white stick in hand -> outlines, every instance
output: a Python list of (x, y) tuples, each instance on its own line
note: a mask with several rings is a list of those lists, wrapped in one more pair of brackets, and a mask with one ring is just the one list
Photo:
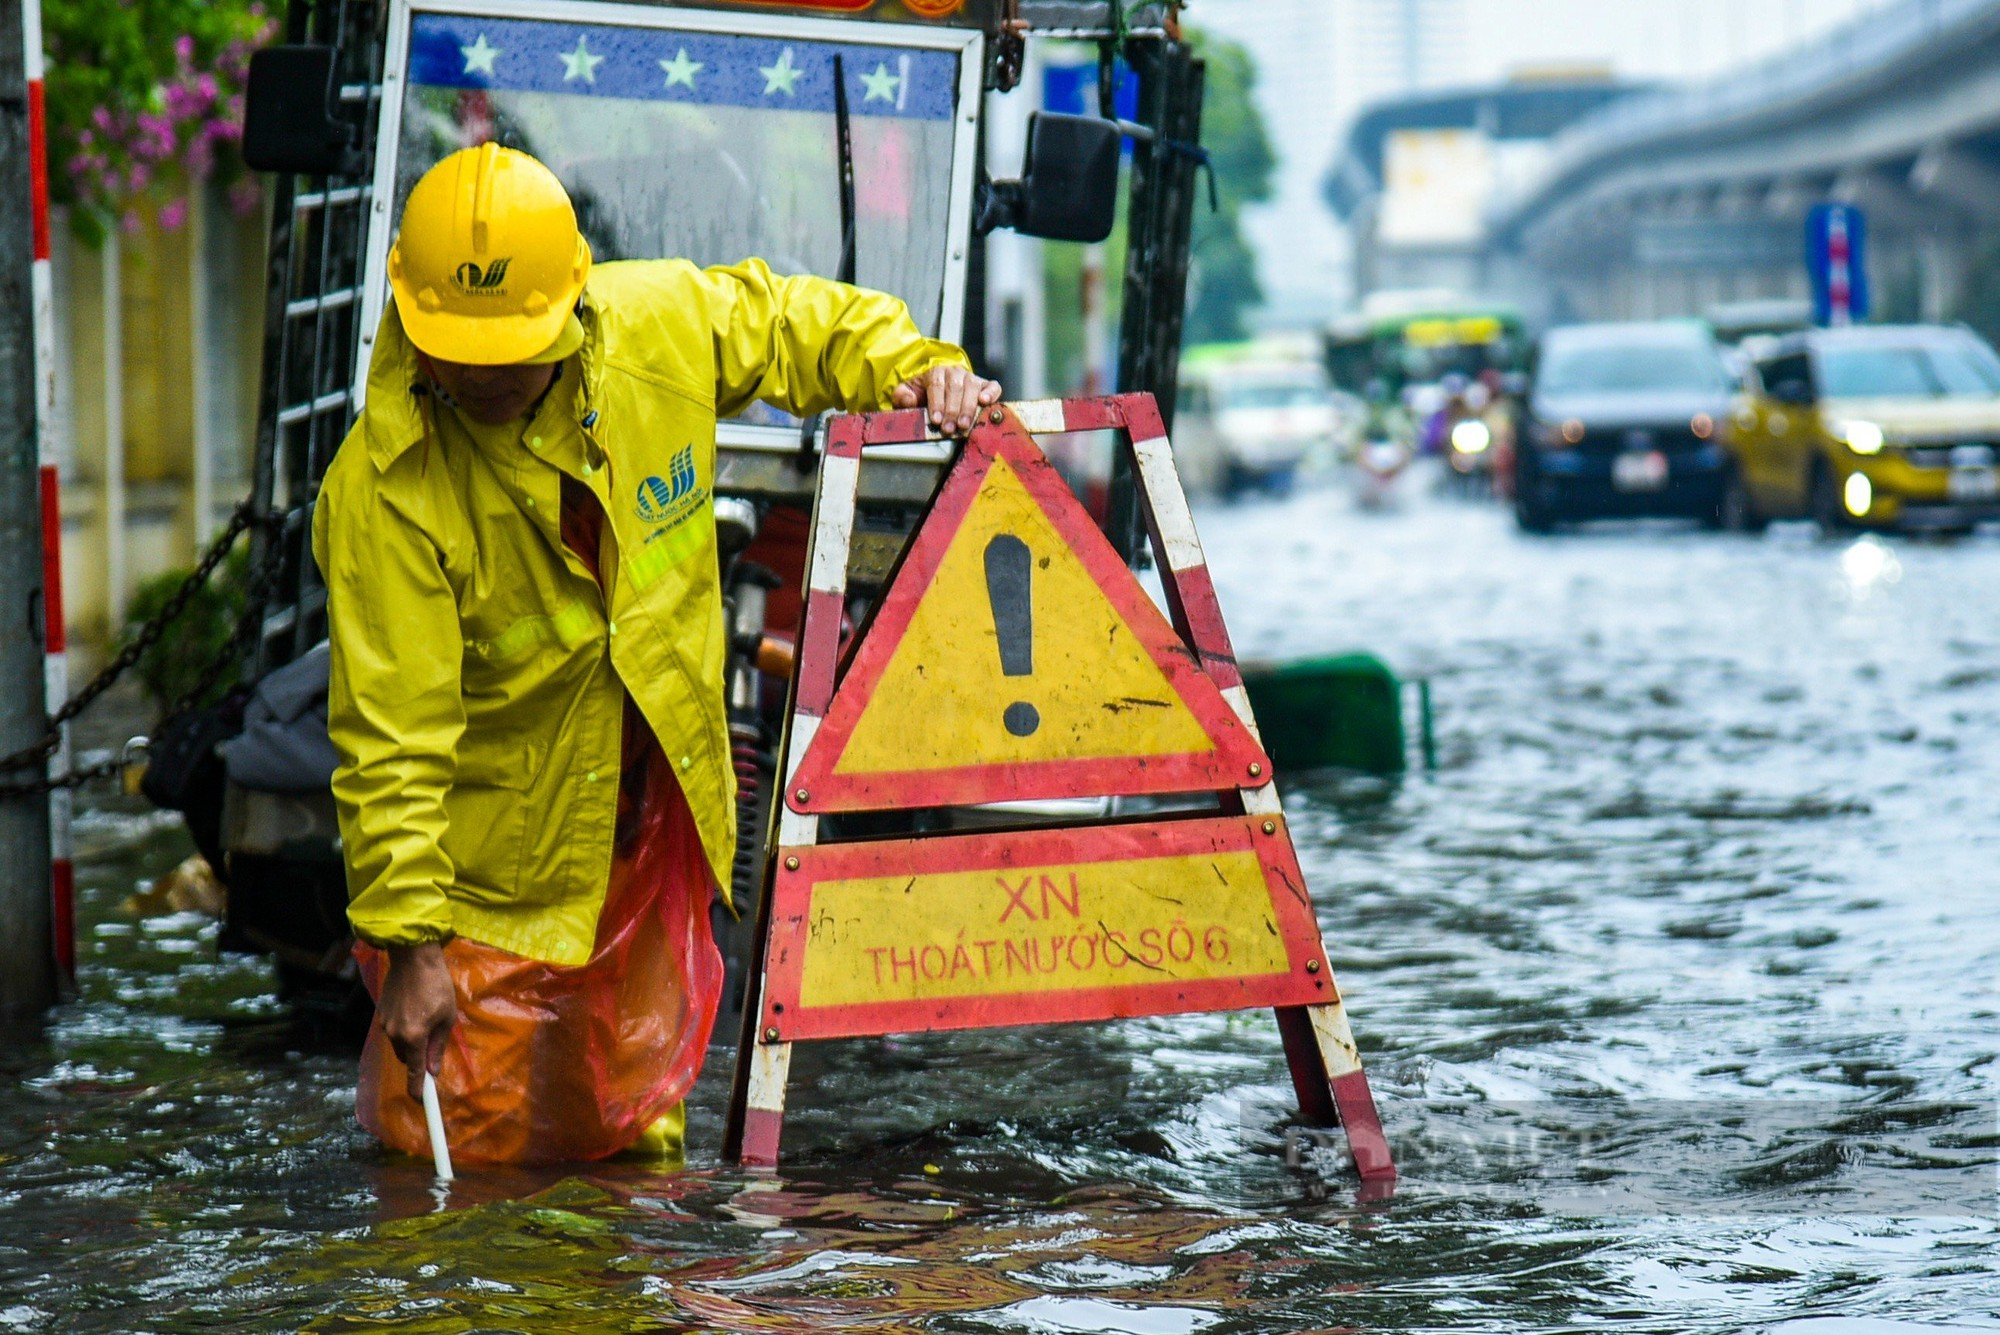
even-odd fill
[(426, 1070), (422, 1080), (422, 1099), (434, 1163), (436, 1177), (443, 1181), (452, 1181), (454, 1176), (434, 1075)]

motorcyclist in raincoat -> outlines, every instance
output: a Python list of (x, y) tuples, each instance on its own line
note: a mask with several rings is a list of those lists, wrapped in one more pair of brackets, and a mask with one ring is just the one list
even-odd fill
[(392, 1147), (421, 1154), (427, 1142), (416, 1090), (425, 1069), (437, 1075), (453, 1154), (468, 1162), (593, 1158), (633, 1147), (670, 1156), (680, 1147), (682, 1097), (700, 1069), (722, 977), (706, 914), (734, 859), (734, 786), (723, 703), (724, 641), (712, 505), (716, 421), (761, 400), (796, 413), (926, 406), (935, 425), (962, 433), (1000, 388), (971, 374), (960, 349), (923, 337), (895, 298), (815, 278), (778, 276), (758, 260), (706, 271), (680, 259), (593, 265), (563, 186), (533, 157), (490, 144), (449, 155), (413, 187), (389, 263), (393, 300), (375, 337), (364, 410), (326, 472), (314, 519), (314, 552), (327, 586), (332, 663), (329, 728), (341, 761), (334, 777), (358, 955), (378, 1009), (361, 1065), (360, 1120)]

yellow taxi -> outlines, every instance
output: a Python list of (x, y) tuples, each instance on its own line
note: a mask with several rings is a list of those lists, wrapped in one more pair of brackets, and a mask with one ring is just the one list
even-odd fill
[(1985, 519), (2000, 519), (2000, 355), (1965, 327), (1886, 325), (1807, 330), (1777, 341), (1758, 355), (1726, 437), (1732, 465), (1723, 491), (1722, 518), (1730, 527), (1755, 530), (1771, 519), (1811, 517), (1828, 531), (1852, 526), (1963, 529)]

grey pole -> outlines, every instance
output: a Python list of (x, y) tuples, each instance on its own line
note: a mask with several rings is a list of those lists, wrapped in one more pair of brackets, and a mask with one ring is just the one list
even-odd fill
[[(28, 17), (20, 0), (0, 0), (0, 755), (34, 744), (47, 730), (42, 605), (42, 548), (33, 295), (35, 185), (31, 176), (26, 45)], [(52, 923), (49, 806), (46, 794), (28, 798), (0, 799), (0, 1024), (11, 1026), (32, 1019), (58, 999)], [(34, 776), (34, 769), (0, 774), (0, 782), (18, 783)]]

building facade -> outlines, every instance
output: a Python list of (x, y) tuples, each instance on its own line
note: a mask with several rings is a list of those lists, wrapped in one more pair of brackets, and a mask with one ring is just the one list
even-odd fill
[(1497, 277), (1490, 262), (1490, 216), (1497, 203), (1540, 177), (1549, 162), (1552, 138), (1564, 128), (1638, 90), (1601, 72), (1585, 71), (1512, 80), (1496, 86), (1404, 95), (1375, 102), (1354, 121), (1342, 152), (1323, 181), (1324, 202), (1347, 224), (1351, 239), (1352, 283), (1356, 299), (1384, 291), (1422, 289), (1492, 295)]
[(59, 214), (53, 221), (52, 272), (56, 335), (57, 413), (48, 425), (60, 469), (65, 610), (79, 667), (87, 669), (117, 633), (135, 590), (164, 572), (189, 565), (248, 489), (255, 430), (263, 328), (266, 217), (263, 208), (239, 216), (217, 191), (197, 191), (184, 224), (169, 230), (149, 216), (136, 232), (116, 232), (99, 247), (82, 242)]

